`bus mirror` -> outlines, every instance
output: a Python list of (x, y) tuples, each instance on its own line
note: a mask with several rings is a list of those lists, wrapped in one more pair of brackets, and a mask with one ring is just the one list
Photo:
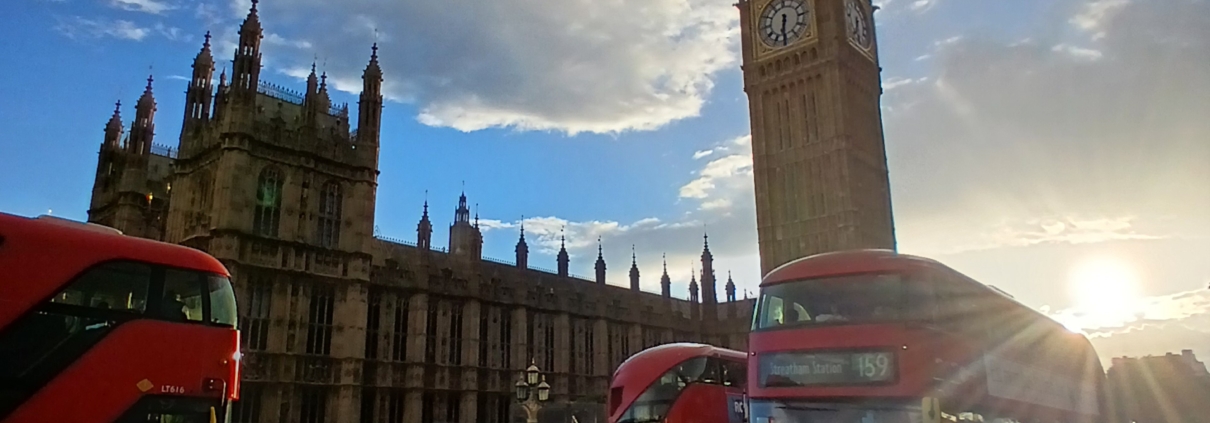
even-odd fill
[(941, 412), (938, 398), (934, 397), (926, 397), (922, 399), (922, 409), (923, 423), (940, 423), (941, 419)]

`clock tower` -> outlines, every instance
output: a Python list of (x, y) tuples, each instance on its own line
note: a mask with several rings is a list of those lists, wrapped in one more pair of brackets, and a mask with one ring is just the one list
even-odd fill
[(744, 87), (749, 99), (758, 234), (762, 274), (797, 258), (831, 251), (868, 248), (896, 249), (880, 104), (880, 70), (870, 0), (739, 0)]

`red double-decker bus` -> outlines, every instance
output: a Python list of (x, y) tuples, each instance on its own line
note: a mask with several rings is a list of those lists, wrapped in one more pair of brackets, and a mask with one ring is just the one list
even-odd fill
[(226, 404), (238, 397), (239, 353), (236, 303), (226, 268), (215, 259), (199, 250), (122, 235), (111, 228), (51, 217), (29, 218), (0, 213), (0, 423), (83, 422), (203, 422), (226, 421)]
[(649, 348), (634, 355), (623, 362), (614, 373), (608, 398), (609, 423), (742, 423), (744, 414), (743, 384), (746, 376), (747, 356), (742, 352), (695, 343), (672, 343)]
[(749, 411), (752, 423), (906, 423), (952, 421), (974, 421), (1004, 423), (1106, 423), (1115, 421), (1105, 402), (1105, 375), (1091, 342), (995, 288), (982, 284), (934, 260), (882, 250), (858, 250), (815, 255), (783, 265), (764, 277), (749, 342), (750, 354), (748, 385)]

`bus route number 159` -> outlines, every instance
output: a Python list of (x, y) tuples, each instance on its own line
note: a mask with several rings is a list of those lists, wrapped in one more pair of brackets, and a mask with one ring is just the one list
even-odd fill
[(890, 353), (869, 353), (867, 354), (856, 354), (854, 358), (858, 374), (862, 379), (875, 380), (886, 380), (892, 371), (891, 366)]

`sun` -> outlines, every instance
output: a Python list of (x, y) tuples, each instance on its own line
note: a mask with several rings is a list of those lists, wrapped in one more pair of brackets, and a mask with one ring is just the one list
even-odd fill
[(1075, 300), (1075, 317), (1080, 321), (1078, 325), (1082, 328), (1089, 328), (1122, 325), (1132, 319), (1139, 291), (1137, 274), (1128, 261), (1108, 256), (1098, 256), (1081, 261), (1072, 268), (1069, 275), (1069, 288), (1072, 296)]

